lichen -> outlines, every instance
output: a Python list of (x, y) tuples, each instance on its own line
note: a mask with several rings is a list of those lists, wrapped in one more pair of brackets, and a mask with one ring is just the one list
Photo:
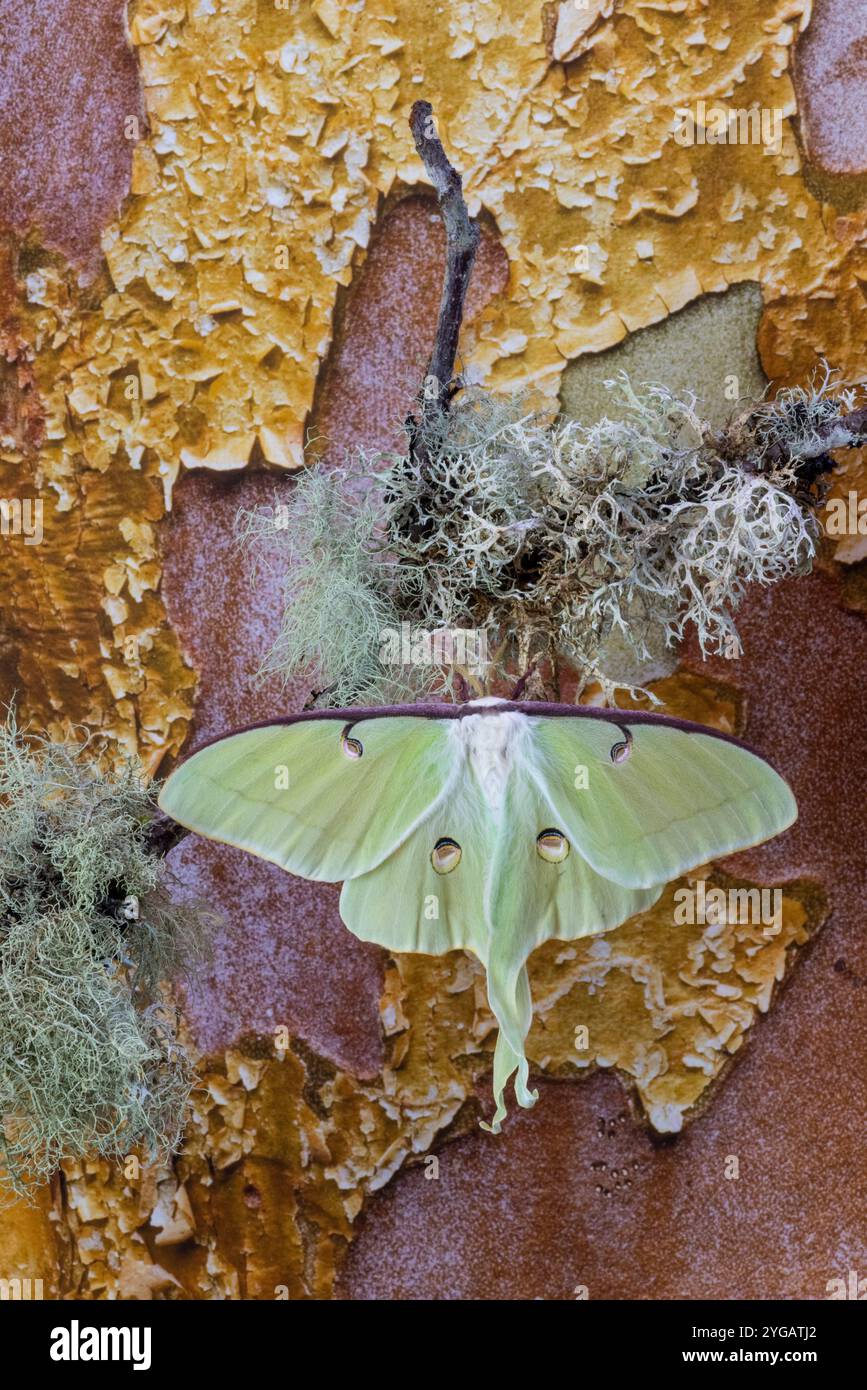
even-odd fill
[[(489, 666), (488, 681), (525, 672), (533, 662), (567, 663), (579, 673), (578, 694), (592, 681), (611, 694), (625, 682), (605, 657), (612, 637), (624, 639), (638, 659), (649, 659), (660, 635), (671, 646), (693, 626), (703, 653), (741, 654), (735, 615), (749, 584), (768, 584), (810, 568), (820, 534), (811, 499), (798, 482), (797, 456), (840, 403), (831, 398), (828, 374), (810, 389), (795, 388), (745, 414), (736, 459), (700, 416), (694, 398), (679, 398), (660, 385), (634, 386), (624, 374), (607, 385), (619, 395), (620, 415), (585, 426), (573, 419), (550, 422), (521, 396), (496, 397), (478, 388), (467, 389), (451, 410), (422, 420), (413, 448), (403, 456), (361, 451), (354, 467), (312, 468), (295, 486), (290, 502), (240, 519), (243, 539), (273, 537), (283, 524), (287, 555), (287, 606), (279, 638), (264, 666), (291, 676), (312, 662), (326, 688), (321, 698), (336, 705), (388, 686), (389, 672), (378, 657), (385, 629), (406, 621), (425, 631), (480, 628), (497, 654)], [(785, 463), (774, 463), (773, 446), (786, 444)]]
[[(532, 385), (554, 402), (567, 363), (609, 347), (703, 295), (748, 280), (760, 283), (772, 331), (788, 339), (770, 363), (769, 331), (761, 354), (769, 376), (789, 375), (815, 349), (863, 372), (863, 254), (858, 218), (829, 217), (803, 177), (789, 64), (798, 29), (807, 27), (809, 0), (725, 0), (666, 16), (632, 0), (578, 17), (570, 4), (530, 7), (513, 0), (446, 6), (432, 31), (428, 7), (412, 3), (347, 9), (256, 5), (249, 0), (185, 7), (167, 0), (139, 0), (130, 6), (129, 33), (141, 69), (146, 121), (123, 121), (124, 137), (134, 140), (130, 194), (103, 241), (111, 292), (103, 280), (83, 294), (73, 274), (43, 248), (30, 247), (18, 271), (19, 360), (28, 369), (41, 440), (37, 461), (30, 445), (0, 446), (4, 496), (40, 495), (49, 545), (0, 549), (0, 576), (19, 643), (20, 689), (28, 714), (59, 739), (75, 721), (110, 733), (127, 752), (138, 748), (150, 772), (180, 748), (190, 723), (193, 680), (162, 606), (155, 525), (170, 506), (174, 484), (186, 468), (298, 467), (316, 403), (318, 369), (331, 345), (339, 296), (363, 265), (384, 196), (425, 179), (405, 124), (413, 99), (432, 94), (447, 149), (460, 169), (471, 210), (488, 214), (510, 268), (508, 290), (463, 330), (461, 352), (472, 377), (499, 391)], [(784, 114), (780, 151), (747, 144), (680, 146), (673, 140), (673, 114), (679, 104), (721, 99), (737, 109), (755, 104)]]
[[(101, 772), (86, 743), (62, 746), (20, 731), (11, 710), (0, 728), (0, 1170), (5, 1185), (14, 1192), (27, 1193), (52, 1174), (62, 1159), (90, 1153), (118, 1156), (139, 1146), (151, 1157), (169, 1152), (178, 1144), (193, 1078), (191, 1065), (176, 1035), (174, 1008), (160, 981), (192, 963), (203, 947), (207, 916), (194, 908), (176, 908), (167, 896), (165, 867), (147, 843), (146, 830), (154, 802), (133, 763), (110, 777)], [(128, 921), (119, 903), (128, 898)]]
[(313, 467), (297, 485), (272, 507), (241, 510), (236, 521), (241, 545), (263, 543), (259, 552), (265, 563), (279, 563), (283, 567), (285, 607), (279, 632), (259, 671), (262, 677), (275, 673), (286, 677), (311, 667), (328, 690), (328, 699), (336, 705), (350, 704), (362, 695), (371, 702), (386, 695), (384, 672), (378, 660), (382, 632), (400, 621), (399, 612), (390, 590), (389, 565), (376, 539), (379, 527), (377, 498), (372, 494), (352, 497), (345, 474)]
[[(764, 371), (778, 382), (803, 379), (823, 353), (855, 380), (867, 370), (863, 216), (842, 217), (805, 182), (795, 132), (787, 120), (781, 157), (746, 145), (674, 147), (669, 137), (672, 103), (705, 99), (794, 111), (787, 67), (800, 11), (804, 26), (810, 5), (731, 0), (668, 11), (627, 0), (598, 29), (596, 49), (540, 73), (539, 10), (515, 2), (446, 6), (432, 31), (429, 7), (415, 4), (347, 10), (326, 38), (315, 5), (293, 13), (243, 0), (188, 7), (148, 0), (131, 6), (132, 36), (145, 72), (149, 132), (135, 149), (133, 189), (108, 245), (119, 281), (100, 303), (50, 295), (26, 312), (51, 433), (39, 461), (49, 545), (0, 550), (0, 577), (15, 631), (28, 709), (47, 730), (76, 720), (109, 731), (149, 760), (180, 746), (190, 719), (192, 673), (182, 666), (157, 595), (158, 567), (124, 542), (120, 521), (158, 521), (179, 469), (180, 450), (223, 441), (241, 402), (269, 460), (297, 450), (331, 333), (333, 301), (362, 261), (365, 215), (396, 180), (419, 181), (421, 164), (407, 155), (405, 115), (411, 100), (431, 86), (469, 195), (495, 218), (511, 267), (509, 291), (464, 337), (463, 362), (499, 389), (536, 381), (554, 398), (564, 365), (661, 319), (696, 295), (747, 279), (759, 281), (766, 301), (760, 345)], [(206, 1076), (196, 1101), (225, 1117), (232, 1143), (214, 1121), (202, 1138), (191, 1188), (199, 1233), (196, 1246), (164, 1244), (153, 1184), (137, 1186), (105, 1158), (67, 1164), (68, 1204), (58, 1227), (72, 1236), (82, 1291), (97, 1297), (179, 1296), (271, 1298), (287, 1264), (302, 1270), (291, 1296), (326, 1297), (333, 1257), (319, 1253), (324, 1209), (333, 1214), (338, 1253), (345, 1238), (337, 1199), (317, 1171), (309, 1200), (296, 1203), (286, 1172), (308, 1175), (321, 1143), (316, 1117), (291, 1118), (285, 1093), (308, 1095), (321, 1065), (303, 1085), (285, 1060), (269, 1065), (274, 1083), (249, 1094), (239, 1079)], [(465, 957), (400, 959), (411, 987), (413, 1089), (404, 1116), (452, 1078), (446, 1043), (467, 1037), (463, 1013), (444, 1038), (443, 1016), (467, 1000), (440, 976), (467, 972)], [(83, 419), (75, 411), (89, 366), (122, 381), (127, 362), (138, 362), (146, 395), (140, 420), (127, 421), (113, 396)], [(605, 1026), (626, 1055), (648, 1012), (640, 996), (623, 1000), (613, 972)], [(345, 1077), (335, 1147), (362, 1143), (373, 1127)], [(380, 1110), (384, 1150), (394, 1149), (392, 1091), (405, 1080), (408, 1032), (402, 1032)], [(684, 689), (681, 674), (666, 710), (713, 724), (717, 699)], [(258, 209), (261, 167), (288, 184), (291, 206)], [(197, 300), (230, 288), (233, 275), (243, 310), (200, 316)], [(664, 942), (663, 980), (675, 987), (683, 965), (660, 921), (648, 957)], [(264, 292), (245, 277), (271, 271), (275, 241), (288, 243), (291, 263)], [(31, 477), (29, 457), (5, 478), (4, 495), (20, 495)], [(353, 1216), (363, 1201), (352, 1170), (339, 1199)], [(588, 243), (595, 262), (591, 274), (575, 273), (575, 243)], [(291, 73), (274, 64), (284, 38), (297, 37)], [(236, 150), (253, 151), (256, 176), (236, 178)], [(682, 1070), (672, 1037), (668, 1080), (675, 1094)], [(142, 667), (129, 656), (129, 635), (144, 632)], [(564, 1045), (571, 1040), (575, 1003), (561, 1009)], [(165, 298), (172, 265), (186, 281), (174, 299)], [(186, 242), (194, 251), (179, 272), (171, 252)], [(203, 356), (193, 385), (187, 354), (191, 343)], [(358, 177), (359, 138), (370, 142), (370, 158)], [(142, 461), (126, 466), (117, 437)], [(346, 262), (335, 274), (324, 261), (327, 253)], [(533, 994), (543, 997), (541, 960)]]

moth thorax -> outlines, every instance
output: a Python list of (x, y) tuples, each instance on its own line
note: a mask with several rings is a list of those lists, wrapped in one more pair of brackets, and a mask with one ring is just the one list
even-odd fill
[(498, 813), (504, 803), (507, 783), (514, 764), (516, 746), (524, 731), (524, 715), (512, 711), (499, 715), (470, 716), (457, 723), (473, 773), (491, 810)]

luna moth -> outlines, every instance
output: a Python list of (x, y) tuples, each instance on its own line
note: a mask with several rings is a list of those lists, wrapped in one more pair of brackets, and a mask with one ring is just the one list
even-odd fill
[(511, 1076), (519, 1105), (534, 1105), (524, 1044), (533, 1016), (526, 962), (533, 949), (548, 938), (569, 940), (608, 930), (655, 904), (668, 880), (715, 857), (760, 843), (790, 826), (798, 813), (790, 787), (767, 763), (736, 739), (709, 729), (655, 714), (487, 698), (460, 704), (317, 710), (250, 727), (204, 745), (176, 769), (162, 788), (158, 803), (169, 816), (199, 834), (236, 846), (312, 881), (341, 882), (340, 917), (356, 936), (394, 950), (438, 954), (461, 948), (473, 952), (485, 968), (489, 1003), (500, 1027), (493, 1062), (495, 1113), (490, 1129), (497, 1133), (506, 1112), (504, 1091)]

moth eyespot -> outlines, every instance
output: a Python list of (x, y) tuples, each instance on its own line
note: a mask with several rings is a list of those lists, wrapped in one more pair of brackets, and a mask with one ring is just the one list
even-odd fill
[(361, 758), (363, 754), (363, 746), (359, 739), (349, 737), (349, 729), (353, 726), (349, 725), (344, 728), (340, 737), (341, 748), (345, 756), (353, 760), (357, 760)]
[(438, 840), (431, 854), (431, 864), (436, 873), (443, 875), (449, 873), (457, 868), (462, 856), (462, 851), (460, 846), (455, 840), (445, 837)]
[(611, 761), (615, 764), (619, 764), (625, 762), (629, 757), (632, 750), (633, 738), (630, 730), (624, 728), (625, 740), (614, 743), (610, 750), (610, 755)]
[(564, 861), (568, 855), (571, 847), (569, 841), (559, 829), (553, 828), (544, 829), (537, 837), (536, 842), (537, 853), (545, 861), (551, 863), (559, 863)]

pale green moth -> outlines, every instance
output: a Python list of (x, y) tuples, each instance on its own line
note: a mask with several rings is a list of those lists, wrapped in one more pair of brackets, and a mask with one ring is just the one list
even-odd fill
[(486, 971), (489, 1003), (500, 1027), (494, 1057), (495, 1133), (505, 1114), (504, 1089), (513, 1073), (517, 1101), (532, 1106), (524, 1044), (533, 1017), (526, 962), (533, 949), (548, 938), (567, 940), (608, 930), (655, 903), (668, 880), (713, 858), (762, 842), (790, 826), (798, 813), (790, 788), (773, 769), (736, 739), (658, 715), (584, 707), (487, 699), (460, 705), (428, 705), (315, 711), (246, 729), (203, 746), (171, 775), (158, 798), (163, 811), (190, 830), (246, 850), (307, 879), (342, 883), (340, 914), (354, 935), (392, 950), (440, 954), (460, 947), (476, 954)]

